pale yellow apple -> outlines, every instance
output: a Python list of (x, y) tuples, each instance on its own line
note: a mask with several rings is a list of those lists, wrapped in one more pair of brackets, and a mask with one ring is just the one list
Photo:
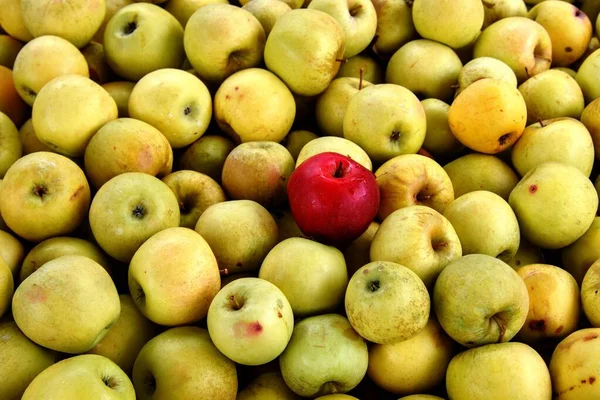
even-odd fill
[(86, 46), (81, 49), (81, 53), (86, 59), (89, 69), (89, 77), (95, 82), (102, 85), (115, 79), (114, 73), (109, 66), (106, 60), (104, 46), (100, 43), (91, 40)]
[(295, 161), (296, 161), (303, 147), (309, 142), (319, 137), (318, 135), (310, 131), (306, 130), (291, 130), (281, 142), (286, 148), (290, 153)]
[(364, 233), (347, 246), (343, 251), (349, 277), (351, 277), (357, 270), (371, 261), (370, 256), (370, 248), (375, 235), (381, 225), (378, 221), (373, 221)]
[(58, 154), (46, 152), (37, 152), (22, 157), (12, 166), (4, 177), (0, 194), (0, 206), (2, 217), (10, 229), (22, 238), (34, 242), (38, 242), (51, 237), (67, 234), (75, 230), (82, 222), (87, 215), (91, 197), (90, 188), (84, 173), (80, 167), (68, 158)]
[(5, 262), (11, 271), (14, 277), (18, 277), (21, 265), (25, 256), (25, 248), (19, 239), (12, 234), (8, 232), (0, 230), (0, 256)]
[(588, 269), (596, 260), (600, 259), (600, 249), (598, 246), (600, 239), (600, 217), (595, 217), (592, 223), (585, 233), (572, 244), (563, 248), (561, 251), (562, 266), (573, 276), (580, 285)]
[(42, 151), (51, 152), (55, 152), (51, 148), (43, 143), (38, 139), (36, 135), (33, 127), (33, 123), (30, 117), (21, 127), (19, 130), (19, 134), (22, 146), (23, 152), (23, 156), (35, 152)]
[(23, 334), (14, 321), (7, 321), (0, 323), (0, 372), (3, 377), (3, 383), (0, 387), (0, 398), (7, 400), (20, 400), (26, 388), (37, 375), (55, 362), (56, 352), (44, 348), (34, 343)]
[(48, 82), (37, 95), (32, 114), (33, 125), (36, 135), (42, 142), (61, 154), (74, 157), (80, 157), (84, 155), (85, 148), (97, 130), (105, 124), (117, 118), (118, 114), (117, 105), (113, 99), (101, 86), (90, 79), (79, 75), (70, 74), (57, 77)]
[(0, 179), (5, 177), (6, 173), (15, 162), (17, 162), (23, 153), (23, 146), (20, 139), (19, 131), (10, 118), (4, 113), (0, 112)]
[(221, 182), (222, 169), (228, 154), (237, 146), (233, 141), (225, 137), (212, 134), (206, 134), (192, 144), (183, 152), (179, 158), (179, 168), (196, 171), (207, 175), (217, 182)]
[(212, 4), (228, 4), (228, 0), (168, 0), (165, 5), (164, 8), (177, 19), (183, 28), (185, 28), (188, 21), (193, 14), (200, 8), (205, 5)]
[[(24, 45), (23, 43), (7, 34), (0, 34), (0, 65), (4, 66), (12, 70), (14, 65), (14, 62), (19, 52), (20, 52)], [(0, 16), (0, 26), (1, 24), (1, 18)]]
[(387, 64), (385, 82), (400, 85), (410, 90), (420, 98), (436, 98), (441, 100), (448, 101), (452, 99), (454, 86), (458, 82), (458, 77), (463, 65), (460, 59), (452, 48), (436, 41), (424, 39), (417, 39), (407, 43), (394, 53)]
[(513, 257), (506, 263), (516, 270), (527, 265), (534, 264), (544, 263), (544, 256), (539, 247), (533, 245), (525, 239), (526, 238), (521, 237), (519, 247), (517, 251)]
[(359, 146), (350, 140), (341, 137), (325, 136), (312, 140), (303, 147), (296, 160), (296, 168), (307, 159), (315, 155), (326, 152), (336, 152), (352, 159), (367, 169), (372, 171), (372, 163), (367, 153)]
[(527, 107), (527, 123), (530, 124), (542, 120), (563, 117), (579, 118), (585, 106), (583, 93), (576, 80), (565, 72), (554, 69), (551, 69), (540, 73), (528, 79), (523, 83), (518, 88), (524, 99)]
[(367, 55), (359, 54), (345, 60), (341, 65), (335, 78), (347, 77), (356, 78), (360, 78), (362, 73), (363, 80), (375, 84), (384, 83), (385, 76), (383, 67), (373, 58)]
[(446, 370), (453, 356), (453, 342), (445, 333), (435, 318), (431, 316), (425, 327), (414, 336), (406, 340), (389, 344), (373, 344), (369, 349), (369, 365), (367, 373), (370, 379), (374, 381), (378, 386), (389, 392), (399, 395), (429, 391), (444, 383)]
[(587, 319), (593, 327), (600, 327), (600, 296), (598, 295), (600, 291), (600, 263), (598, 260), (592, 264), (586, 273), (581, 284), (580, 297), (581, 299), (582, 309)]
[(89, 181), (95, 188), (99, 188), (112, 178), (122, 173), (129, 172), (140, 172), (159, 177), (169, 174), (172, 170), (173, 158), (172, 149), (168, 141), (160, 131), (147, 123), (137, 119), (129, 118), (119, 118), (105, 124), (94, 134), (85, 149), (84, 158), (85, 168)]
[(517, 16), (526, 17), (528, 12), (526, 3), (522, 0), (487, 0), (482, 2), (484, 6), (484, 22), (482, 28), (483, 29), (495, 22), (504, 18)]
[(15, 321), (23, 332), (36, 343), (50, 349), (71, 354), (80, 354), (93, 348), (106, 334), (118, 319), (120, 312), (120, 304), (117, 290), (110, 276), (102, 266), (85, 256), (73, 255), (66, 255), (50, 261), (32, 274), (16, 288), (13, 300), (12, 310)]
[(92, 40), (97, 42), (103, 44), (104, 40), (104, 34), (107, 24), (117, 11), (126, 6), (135, 2), (134, 0), (105, 0), (105, 14), (104, 19), (102, 23), (96, 32)]
[(594, 150), (596, 157), (600, 159), (600, 99), (596, 99), (587, 105), (583, 111), (580, 118), (581, 123), (583, 123), (589, 132), (591, 136), (592, 140), (594, 144)]
[(378, 212), (378, 219), (382, 221), (395, 210), (413, 205), (424, 205), (432, 208), (441, 214), (454, 199), (454, 192), (452, 183), (448, 175), (438, 163), (430, 158), (419, 154), (410, 154), (395, 157), (380, 166), (375, 172), (377, 182), (380, 192), (380, 204)]
[(427, 129), (423, 145), (423, 147), (435, 155), (439, 157), (449, 156), (456, 153), (465, 147), (456, 139), (451, 130), (448, 121), (448, 116), (450, 105), (441, 100), (433, 98), (429, 98), (421, 101), (421, 103), (425, 111), (427, 123), (426, 122)]
[(385, 56), (390, 56), (406, 43), (417, 36), (417, 33), (413, 22), (412, 11), (412, 3), (407, 1), (385, 0), (372, 0), (376, 10), (377, 16), (377, 26), (375, 42), (372, 47), (375, 53)]
[(471, 60), (464, 65), (458, 76), (458, 84), (459, 86), (456, 92), (456, 96), (473, 83), (479, 80), (486, 78), (494, 79), (508, 83), (513, 87), (517, 87), (517, 77), (511, 68), (505, 63), (498, 59), (490, 57), (479, 57)]
[(26, 28), (21, 9), (21, 0), (0, 0), (0, 7), (3, 11), (0, 15), (0, 25), (4, 31), (10, 35), (10, 36), (23, 42), (28, 42), (34, 38), (27, 28)]
[(59, 76), (73, 74), (89, 77), (89, 71), (87, 62), (83, 54), (72, 43), (58, 36), (47, 35), (35, 38), (26, 44), (17, 56), (13, 70), (13, 75), (17, 91), (26, 103), (32, 106), (37, 95), (48, 82)]
[(536, 22), (523, 16), (514, 16), (512, 17), (504, 18), (492, 24), (483, 30), (476, 41), (473, 53), (473, 58), (486, 57), (493, 57), (505, 62), (514, 72), (519, 82), (523, 82), (530, 77), (549, 69), (552, 61), (552, 42), (550, 36), (543, 26)]
[(242, 8), (248, 11), (256, 17), (261, 24), (267, 37), (272, 29), (275, 23), (280, 16), (286, 12), (292, 9), (288, 4), (280, 0), (252, 0), (243, 5)]
[(588, 104), (600, 96), (600, 87), (597, 83), (600, 76), (600, 48), (588, 56), (578, 69), (576, 79), (582, 90)]
[(554, 67), (550, 69), (552, 69), (562, 71), (566, 73), (570, 76), (575, 79), (576, 77), (576, 71), (570, 68), (564, 67)]
[(279, 243), (286, 239), (294, 237), (304, 237), (303, 233), (302, 233), (293, 217), (292, 211), (287, 208), (278, 208), (280, 209), (269, 210), (274, 219), (278, 227), (278, 231), (279, 231), (277, 243)]
[(238, 394), (236, 400), (299, 400), (302, 398), (294, 393), (286, 384), (279, 370), (274, 372), (267, 372), (260, 375), (254, 379), (242, 390)]
[(227, 200), (226, 194), (218, 183), (208, 176), (204, 174), (191, 170), (180, 170), (165, 176), (162, 180), (173, 192), (176, 196), (178, 200), (180, 208), (180, 226), (194, 229), (199, 218), (206, 209), (210, 206)]
[(542, 25), (549, 34), (552, 44), (552, 65), (562, 67), (568, 66), (581, 57), (585, 51), (591, 39), (593, 30), (591, 22), (587, 15), (574, 5), (569, 2), (553, 0), (554, 1), (543, 1), (532, 8), (528, 13), (528, 17)]
[(12, 271), (4, 259), (0, 259), (0, 317), (4, 315), (11, 307), (11, 300), (12, 300), (15, 288), (15, 282)]
[(444, 400), (444, 399), (438, 396), (431, 395), (425, 394), (413, 394), (415, 395), (411, 395), (403, 397), (397, 400)]
[(148, 123), (156, 128), (166, 137), (173, 148), (182, 148), (192, 143), (203, 135), (207, 129), (212, 116), (212, 99), (207, 87), (201, 80), (188, 72), (176, 69), (164, 68), (149, 73), (140, 79), (131, 92), (128, 105), (128, 112), (131, 117)]
[(135, 85), (135, 82), (119, 81), (115, 81), (113, 82), (106, 83), (101, 86), (111, 95), (111, 96), (117, 105), (118, 113), (118, 118), (125, 118), (129, 117), (129, 112), (128, 108), (129, 104), (129, 99)]
[(446, 388), (450, 399), (473, 400), (479, 399), (494, 400), (550, 400), (552, 396), (552, 381), (546, 364), (538, 352), (526, 344), (514, 342), (506, 343), (490, 344), (462, 352), (455, 356), (449, 364), (446, 376)]
[(600, 397), (600, 385), (596, 384), (600, 372), (600, 360), (594, 356), (600, 349), (600, 328), (588, 328), (578, 330), (562, 340), (554, 350), (549, 366), (553, 389), (560, 400), (592, 400)]
[(234, 140), (237, 144), (252, 141), (267, 141), (280, 142), (290, 131), (296, 115), (296, 107), (293, 96), (282, 80), (268, 70), (260, 68), (249, 68), (238, 72), (228, 77), (219, 87), (214, 98), (214, 118), (221, 129)]

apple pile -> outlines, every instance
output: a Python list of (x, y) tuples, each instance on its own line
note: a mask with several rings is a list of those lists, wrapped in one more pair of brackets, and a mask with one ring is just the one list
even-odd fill
[(378, 400), (598, 400), (600, 395), (600, 1), (591, 0), (389, 0), (0, 0), (0, 400), (163, 399), (193, 400), (343, 399)]

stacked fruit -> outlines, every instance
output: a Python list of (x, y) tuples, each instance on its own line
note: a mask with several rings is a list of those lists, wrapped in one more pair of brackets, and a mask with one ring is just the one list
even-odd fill
[(583, 0), (577, 5), (558, 0), (183, 0), (0, 0), (0, 400), (95, 399), (322, 399), (583, 400), (600, 399), (600, 179), (595, 161), (600, 158), (600, 1)]

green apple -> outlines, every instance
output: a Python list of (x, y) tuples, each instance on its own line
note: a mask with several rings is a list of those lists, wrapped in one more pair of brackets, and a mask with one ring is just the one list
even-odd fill
[(447, 1), (437, 2), (434, 0), (415, 0), (412, 7), (412, 15), (414, 24), (417, 31), (423, 38), (437, 41), (456, 49), (466, 46), (473, 42), (477, 37), (482, 27), (484, 20), (484, 7), (481, 1), (477, 0), (468, 0), (460, 2), (460, 8), (454, 1)]
[(315, 113), (317, 125), (324, 136), (334, 136), (343, 137), (343, 121), (350, 99), (362, 89), (372, 85), (370, 81), (355, 77), (343, 77), (341, 78), (335, 78), (330, 84), (325, 91), (318, 96), (315, 105)]
[(441, 213), (454, 199), (454, 192), (452, 183), (448, 175), (438, 163), (430, 158), (419, 154), (408, 154), (395, 157), (380, 166), (375, 172), (380, 194), (380, 204), (378, 212), (378, 219), (382, 221), (395, 210), (413, 205), (425, 205)]
[(192, 15), (200, 8), (206, 5), (211, 4), (228, 4), (228, 0), (168, 0), (165, 5), (164, 8), (178, 20), (183, 28), (185, 28), (187, 23)]
[(156, 325), (143, 316), (136, 306), (134, 301), (130, 295), (119, 295), (121, 310), (119, 317), (115, 323), (101, 341), (86, 353), (101, 355), (111, 360), (119, 366), (123, 371), (129, 375), (131, 374), (135, 360), (142, 348), (149, 340), (155, 336), (158, 330)]
[(70, 157), (80, 157), (84, 155), (85, 149), (92, 137), (102, 126), (118, 117), (117, 105), (111, 96), (98, 84), (85, 76), (71, 74), (56, 77), (43, 86), (36, 97), (32, 113), (32, 118), (34, 130), (39, 140), (57, 152)]
[(585, 233), (572, 244), (563, 248), (561, 252), (562, 267), (570, 273), (574, 278), (580, 285), (587, 271), (594, 262), (600, 258), (600, 249), (597, 244), (600, 243), (600, 217), (595, 217), (591, 225)]
[(79, 238), (62, 236), (47, 239), (38, 244), (29, 251), (23, 261), (19, 273), (19, 281), (22, 282), (33, 273), (46, 263), (59, 257), (66, 255), (77, 255), (84, 256), (98, 263), (110, 274), (112, 269), (110, 260), (97, 245), (89, 241)]
[(191, 170), (179, 170), (166, 176), (162, 179), (177, 197), (180, 209), (180, 226), (194, 229), (200, 216), (210, 206), (227, 200), (225, 193), (219, 184), (207, 175)]
[(0, 398), (7, 400), (20, 400), (26, 388), (37, 375), (55, 362), (56, 352), (44, 348), (34, 343), (23, 334), (14, 321), (7, 321), (0, 323), (0, 372), (3, 377), (3, 384), (0, 388)]
[(211, 84), (219, 84), (228, 77), (238, 71), (245, 69), (259, 66), (263, 60), (266, 37), (264, 29), (256, 17), (248, 11), (240, 7), (228, 4), (209, 4), (198, 9), (190, 18), (185, 28), (184, 39), (185, 52), (192, 66), (202, 80)]
[(383, 67), (373, 58), (367, 55), (361, 53), (345, 60), (341, 65), (335, 78), (349, 77), (354, 78), (360, 78), (361, 74), (364, 81), (374, 84), (384, 83), (385, 76)]
[(548, 33), (542, 25), (528, 18), (519, 16), (514, 16), (499, 20), (484, 29), (477, 39), (473, 52), (473, 58), (486, 57), (496, 58), (506, 63), (514, 72), (519, 82), (522, 82), (533, 76), (550, 68), (552, 57), (552, 42)]
[(399, 209), (388, 215), (383, 221), (374, 236), (370, 248), (370, 261), (390, 261), (406, 267), (415, 273), (424, 283), (428, 288), (432, 288), (437, 277), (446, 265), (462, 256), (462, 246), (456, 231), (447, 219), (440, 213), (429, 207), (418, 205), (414, 205)]
[(505, 82), (511, 86), (516, 88), (518, 84), (516, 75), (510, 67), (505, 63), (498, 59), (490, 57), (478, 57), (480, 58), (475, 58), (466, 63), (460, 71), (458, 77), (458, 87), (456, 91), (456, 95), (460, 94), (464, 90), (473, 83), (479, 80), (487, 78)]
[(89, 69), (86, 59), (79, 49), (67, 40), (57, 36), (48, 35), (35, 38), (26, 44), (16, 57), (13, 69), (13, 76), (16, 88), (19, 94), (28, 105), (32, 106), (37, 95), (45, 84), (57, 77), (63, 75), (74, 74), (89, 77)]
[(578, 326), (580, 313), (580, 292), (578, 284), (570, 273), (559, 267), (546, 264), (532, 264), (517, 269), (517, 273), (521, 276), (527, 287), (529, 295), (529, 312), (525, 323), (515, 338), (526, 343), (538, 343), (547, 339), (562, 339), (576, 330)]
[(343, 304), (344, 296), (348, 282), (348, 275), (345, 260), (341, 251), (334, 247), (325, 245), (309, 239), (298, 237), (293, 237), (284, 240), (277, 244), (267, 255), (261, 265), (258, 277), (272, 283), (280, 289), (287, 298), (296, 317), (301, 317), (332, 312)]
[(232, 273), (258, 270), (265, 257), (278, 241), (278, 227), (273, 217), (263, 206), (253, 200), (232, 200), (215, 204), (207, 208), (198, 220), (195, 230), (207, 241), (218, 261), (220, 269)]
[(457, 153), (465, 147), (456, 139), (451, 130), (448, 121), (448, 116), (450, 105), (441, 100), (434, 98), (429, 98), (421, 101), (426, 114), (426, 125), (427, 129), (424, 141), (422, 146), (437, 157), (447, 157)]
[(66, 8), (62, 2), (48, 2), (41, 0), (21, 0), (21, 11), (24, 24), (28, 31), (35, 37), (47, 35), (59, 36), (69, 41), (78, 48), (82, 48), (90, 42), (104, 20), (106, 9), (104, 0), (70, 0)]
[(484, 8), (484, 22), (482, 28), (484, 29), (496, 21), (506, 18), (515, 16), (526, 17), (528, 12), (527, 6), (523, 0), (487, 0), (483, 2)]
[(523, 176), (530, 170), (541, 163), (551, 161), (562, 163), (576, 167), (585, 175), (589, 177), (591, 173), (595, 158), (593, 141), (590, 133), (583, 124), (574, 118), (565, 117), (542, 120), (527, 127), (520, 138), (512, 148), (511, 156), (513, 165), (519, 174)]
[(582, 90), (588, 104), (600, 96), (600, 88), (597, 84), (598, 79), (600, 76), (600, 48), (588, 56), (578, 69), (576, 79)]
[(104, 36), (104, 45), (107, 62), (114, 72), (127, 80), (137, 81), (150, 72), (163, 68), (177, 68), (182, 65), (185, 55), (183, 39), (184, 31), (177, 19), (158, 5), (143, 2), (130, 4), (119, 9), (106, 25)]
[(273, 73), (263, 68), (248, 68), (229, 76), (219, 87), (214, 98), (214, 118), (220, 128), (238, 144), (251, 141), (267, 141), (280, 142), (289, 132), (296, 116), (296, 105), (290, 89)]
[(373, 221), (364, 233), (347, 246), (343, 251), (344, 256), (348, 273), (348, 276), (352, 276), (357, 270), (371, 261), (370, 256), (370, 248), (373, 240), (381, 224), (377, 221)]
[(51, 237), (67, 234), (75, 230), (82, 222), (87, 215), (90, 204), (90, 190), (86, 177), (80, 167), (68, 158), (58, 154), (46, 152), (37, 152), (22, 157), (9, 169), (3, 180), (0, 196), (0, 206), (2, 217), (10, 229), (20, 237), (29, 241), (38, 242)]
[(173, 148), (182, 148), (192, 143), (202, 136), (208, 128), (212, 115), (212, 99), (207, 87), (202, 81), (192, 74), (178, 69), (164, 68), (149, 73), (140, 79), (131, 92), (128, 104), (128, 112), (131, 117), (148, 123), (156, 128), (166, 137)]
[(596, 261), (591, 266), (586, 273), (581, 284), (580, 296), (581, 300), (582, 310), (589, 323), (594, 327), (600, 327), (600, 301), (598, 301), (598, 295), (600, 288), (600, 262)]
[(593, 383), (597, 381), (600, 364), (598, 358), (590, 356), (600, 351), (600, 340), (597, 340), (600, 335), (600, 329), (596, 328), (578, 329), (559, 343), (554, 350), (549, 364), (549, 368), (554, 392), (558, 395), (561, 400), (590, 400), (598, 398), (600, 394), (599, 385)]
[(128, 273), (128, 284), (131, 295), (142, 314), (154, 323), (165, 326), (190, 325), (206, 317), (210, 303), (220, 289), (220, 276), (217, 261), (207, 242), (192, 229), (181, 227), (165, 229), (153, 235), (138, 248), (130, 262)]
[(527, 123), (530, 124), (538, 121), (543, 120), (561, 117), (570, 117), (579, 119), (584, 108), (584, 98), (583, 93), (576, 80), (565, 72), (553, 69), (551, 69), (540, 73), (528, 79), (518, 87), (527, 105)]
[(319, 136), (314, 133), (310, 131), (304, 130), (291, 130), (282, 141), (281, 144), (283, 144), (290, 153), (295, 161), (297, 160), (300, 153), (304, 146), (309, 142), (313, 140), (318, 138)]
[(518, 219), (522, 235), (533, 244), (542, 248), (551, 249), (557, 249), (570, 245), (582, 236), (588, 229), (594, 220), (598, 206), (598, 196), (592, 183), (580, 170), (572, 166), (555, 162), (544, 162), (529, 171), (514, 188), (509, 197), (509, 203), (513, 209)]
[(252, 200), (267, 208), (282, 204), (287, 200), (286, 187), (290, 176), (294, 169), (294, 159), (286, 148), (281, 144), (269, 141), (254, 141), (240, 144), (229, 153), (224, 164), (222, 172), (222, 185), (230, 200)]
[(345, 296), (345, 309), (348, 319), (352, 326), (360, 336), (373, 343), (385, 344), (399, 342), (413, 337), (425, 327), (430, 313), (430, 299), (426, 286), (416, 273), (404, 266), (390, 261), (375, 261), (365, 265), (355, 272), (349, 281)]
[(389, 57), (394, 53), (403, 45), (418, 36), (413, 22), (412, 9), (412, 2), (408, 1), (386, 0), (372, 0), (377, 14), (377, 26), (375, 38), (375, 42), (372, 46), (375, 53), (380, 55)]
[(13, 274), (7, 263), (2, 259), (0, 259), (0, 317), (4, 315), (11, 307), (11, 301), (13, 297), (15, 288), (15, 283), (14, 279)]
[(69, 354), (80, 354), (93, 348), (106, 334), (118, 319), (120, 312), (120, 304), (117, 290), (110, 276), (101, 265), (84, 256), (74, 255), (65, 255), (48, 262), (32, 274), (17, 287), (13, 299), (12, 310), (15, 321), (26, 336), (38, 344), (47, 348)]
[(274, 372), (267, 372), (260, 375), (254, 379), (242, 390), (238, 394), (236, 400), (299, 400), (302, 398), (294, 393), (286, 384), (279, 370)]
[(317, 400), (358, 400), (356, 397), (345, 394), (330, 394), (328, 395), (320, 396), (314, 399)]
[[(447, 367), (453, 356), (453, 342), (445, 333), (436, 319), (431, 316), (425, 327), (412, 337), (403, 341), (387, 344), (372, 344), (369, 349), (369, 364), (367, 373), (368, 377), (380, 387), (387, 391), (398, 395), (429, 391), (444, 383), (445, 376)], [(419, 354), (416, 358), (415, 353)]]
[(494, 193), (484, 190), (477, 190), (465, 194), (456, 198), (445, 210), (443, 214), (454, 228), (462, 246), (462, 254), (483, 254), (495, 257), (505, 262), (513, 258), (517, 251), (520, 243), (520, 236), (519, 223), (512, 209), (505, 199)]
[(113, 99), (117, 105), (119, 118), (129, 118), (129, 112), (128, 107), (129, 103), (129, 99), (135, 85), (135, 82), (119, 81), (104, 83), (102, 86), (109, 94)]
[(156, 336), (144, 345), (137, 358), (134, 365), (132, 378), (138, 400), (165, 398), (192, 399), (197, 398), (235, 400), (238, 387), (238, 378), (234, 362), (226, 358), (214, 345), (206, 329), (193, 326), (171, 328)]
[(225, 356), (239, 364), (255, 366), (262, 365), (274, 360), (283, 352), (291, 338), (294, 327), (294, 316), (290, 304), (282, 291), (272, 283), (263, 279), (255, 278), (240, 278), (223, 287), (214, 298), (208, 311), (207, 324), (211, 339), (215, 345)]
[(2, 258), (11, 271), (12, 275), (16, 278), (19, 274), (23, 260), (25, 256), (25, 249), (21, 241), (12, 234), (8, 232), (0, 230), (0, 258)]
[(331, 136), (324, 136), (313, 140), (312, 140), (303, 147), (296, 160), (296, 168), (307, 159), (315, 155), (326, 152), (335, 152), (346, 156), (352, 159), (367, 169), (372, 171), (372, 163), (368, 155), (360, 146), (349, 140), (341, 137)]
[(343, 121), (343, 133), (345, 138), (354, 142), (364, 149), (374, 163), (383, 163), (399, 155), (416, 153), (422, 145), (426, 134), (426, 117), (424, 109), (419, 100), (409, 89), (396, 84), (386, 83), (366, 87), (354, 95), (349, 101)]
[(583, 111), (580, 118), (581, 123), (583, 123), (589, 132), (589, 133), (594, 144), (594, 151), (598, 158), (600, 158), (600, 99), (596, 99), (588, 104)]
[(366, 375), (368, 363), (368, 349), (364, 339), (356, 333), (347, 319), (340, 314), (323, 314), (304, 319), (295, 325), (291, 340), (279, 360), (282, 375), (287, 385), (297, 394), (304, 397), (315, 397), (335, 393), (346, 393), (358, 385)]
[(548, 368), (543, 359), (534, 349), (523, 343), (499, 343), (487, 345), (462, 352), (455, 356), (449, 364), (446, 376), (446, 388), (450, 399), (473, 400), (484, 398), (490, 400), (502, 400), (510, 398), (516, 400), (548, 400), (552, 398), (552, 384)]
[(510, 260), (506, 261), (512, 268), (516, 270), (520, 267), (523, 267), (527, 265), (534, 264), (544, 263), (544, 256), (539, 247), (533, 245), (521, 236), (519, 247), (516, 253)]
[(278, 76), (290, 89), (295, 94), (305, 96), (313, 96), (322, 93), (328, 86), (338, 72), (345, 50), (344, 31), (341, 25), (330, 15), (322, 11), (314, 9), (294, 9), (280, 16), (270, 33), (267, 39), (264, 51), (264, 60), (267, 68)]
[(591, 39), (593, 31), (592, 24), (587, 15), (574, 5), (564, 1), (551, 0), (553, 1), (544, 1), (534, 6), (528, 13), (528, 17), (542, 25), (548, 33), (551, 39), (552, 45), (552, 62), (553, 66), (564, 67), (569, 66), (583, 55)]
[(343, 30), (344, 36), (345, 50), (342, 57), (346, 59), (361, 53), (372, 41), (375, 35), (377, 26), (377, 16), (375, 8), (373, 4), (370, 0), (311, 0), (307, 8), (323, 11), (330, 15), (339, 23)]
[(136, 400), (136, 395), (132, 382), (123, 370), (116, 364), (108, 358), (94, 354), (84, 354), (65, 359), (50, 366), (35, 377), (24, 393), (22, 400), (35, 400), (57, 398), (64, 400), (75, 400), (83, 398), (99, 397), (109, 400)]
[(13, 164), (19, 160), (23, 154), (23, 146), (20, 139), (19, 131), (10, 118), (4, 113), (0, 112), (0, 179), (4, 178), (7, 172)]
[(275, 220), (279, 231), (277, 243), (279, 243), (286, 239), (294, 237), (304, 237), (303, 233), (302, 233), (293, 217), (292, 211), (287, 208), (280, 208), (278, 209), (269, 210), (271, 214)]
[(103, 44), (104, 40), (104, 34), (107, 24), (117, 11), (126, 6), (135, 2), (134, 0), (105, 0), (105, 14), (104, 19), (102, 23), (96, 32), (92, 40), (98, 43)]
[(222, 169), (228, 155), (236, 146), (233, 141), (225, 137), (211, 134), (206, 134), (185, 149), (179, 158), (179, 167), (182, 169), (193, 170), (204, 174), (210, 177), (217, 182), (221, 182)]
[(432, 40), (418, 39), (407, 43), (394, 53), (387, 64), (385, 81), (389, 83), (400, 85), (410, 90), (420, 98), (435, 98), (446, 101), (451, 100), (454, 92), (454, 88), (463, 65), (459, 57), (450, 47)]
[(277, 0), (252, 0), (243, 5), (242, 8), (254, 15), (261, 24), (265, 32), (267, 38), (278, 18), (286, 12), (291, 10), (291, 7), (283, 1)]
[[(453, 339), (465, 347), (474, 347), (492, 343), (508, 342), (518, 333), (527, 318), (529, 303), (527, 287), (515, 270), (499, 259), (484, 254), (469, 254), (447, 265), (438, 277), (433, 290), (433, 302), (435, 313), (445, 332)], [(489, 291), (490, 286), (498, 290)]]
[(3, 30), (12, 37), (23, 42), (27, 42), (33, 39), (33, 35), (28, 30), (25, 25), (22, 13), (20, 0), (0, 0), (0, 7), (2, 8), (2, 12), (0, 15), (0, 25)]
[[(18, 40), (6, 34), (0, 34), (0, 65), (4, 66), (12, 70), (14, 65), (15, 60), (18, 54), (22, 49), (24, 45)], [(1, 22), (1, 16), (0, 19)]]
[(167, 185), (157, 178), (141, 172), (127, 172), (116, 176), (104, 184), (95, 195), (89, 210), (89, 221), (93, 235), (102, 249), (112, 257), (122, 262), (129, 262), (138, 248), (149, 238), (163, 229), (180, 226), (180, 214), (178, 201), (175, 195)]

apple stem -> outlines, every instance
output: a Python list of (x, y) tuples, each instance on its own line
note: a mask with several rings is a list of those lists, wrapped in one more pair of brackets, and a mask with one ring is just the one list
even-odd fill
[(230, 295), (229, 300), (233, 303), (234, 309), (238, 310), (241, 309), (241, 306), (235, 297), (235, 295)]
[(540, 125), (541, 127), (545, 127), (546, 125), (541, 118), (538, 118), (538, 121), (537, 121)]
[(333, 177), (338, 178), (342, 177), (343, 169), (343, 163), (340, 161), (339, 161), (335, 171)]
[(360, 68), (359, 73), (359, 83), (358, 90), (361, 90), (363, 86), (363, 80), (364, 72), (364, 68)]
[(337, 58), (334, 60), (343, 64), (347, 62), (349, 60), (347, 59), (337, 59)]
[(220, 269), (219, 272), (221, 276), (225, 276), (229, 274), (229, 273), (228, 269), (224, 268), (226, 269)]

